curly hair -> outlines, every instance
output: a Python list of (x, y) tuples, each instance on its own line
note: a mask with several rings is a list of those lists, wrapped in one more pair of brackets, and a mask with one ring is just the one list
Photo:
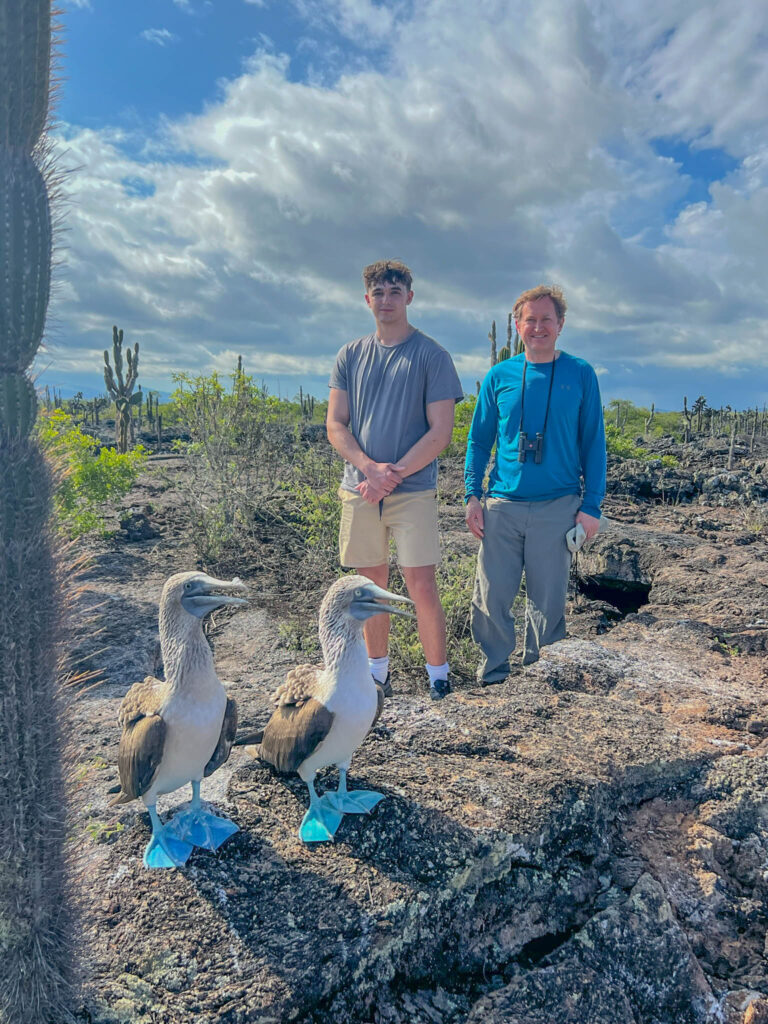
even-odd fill
[(403, 284), (407, 291), (411, 291), (412, 279), (411, 271), (402, 261), (395, 259), (379, 260), (365, 267), (362, 275), (367, 292), (375, 284), (381, 284), (385, 282)]
[(515, 302), (513, 309), (513, 316), (516, 322), (520, 320), (522, 314), (523, 306), (528, 302), (535, 301), (541, 298), (548, 297), (552, 300), (558, 320), (564, 320), (567, 307), (567, 303), (561, 289), (555, 285), (543, 285), (524, 291)]

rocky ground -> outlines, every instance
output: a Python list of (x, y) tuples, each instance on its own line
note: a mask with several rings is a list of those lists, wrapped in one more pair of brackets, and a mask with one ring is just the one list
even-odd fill
[[(156, 626), (157, 599), (166, 576), (194, 565), (174, 484), (182, 463), (165, 455), (154, 461), (129, 500), (134, 512), (118, 539), (95, 547), (80, 603), (92, 616), (72, 645), (80, 668), (102, 671), (104, 680), (73, 701), (74, 854), (88, 974), (78, 1019), (91, 1024), (235, 1024), (295, 1021), (299, 1024), (481, 1024), (757, 1024), (768, 1019), (768, 761), (768, 527), (760, 495), (767, 459), (758, 451), (737, 459), (737, 487), (703, 486), (724, 471), (725, 453), (710, 453), (673, 471), (693, 488), (660, 505), (650, 492), (670, 467), (644, 467), (650, 486), (620, 464), (611, 469), (610, 528), (579, 556), (569, 638), (547, 649), (537, 664), (488, 689), (466, 682), (441, 703), (431, 703), (415, 679), (398, 678), (382, 718), (354, 760), (350, 782), (382, 791), (386, 797), (369, 818), (345, 817), (334, 844), (306, 848), (296, 834), (307, 801), (302, 783), (260, 768), (239, 749), (202, 790), (242, 828), (217, 854), (196, 852), (181, 872), (145, 872), (140, 860), (150, 829), (139, 805), (108, 809), (108, 788), (116, 782), (117, 707), (129, 684), (160, 668)], [(216, 664), (248, 727), (267, 720), (270, 693), (297, 656), (282, 645), (274, 573), (249, 564), (250, 606), (215, 620), (211, 632)], [(458, 503), (444, 505), (444, 539), (449, 550), (471, 547)], [(160, 808), (175, 806), (187, 794), (174, 794)]]

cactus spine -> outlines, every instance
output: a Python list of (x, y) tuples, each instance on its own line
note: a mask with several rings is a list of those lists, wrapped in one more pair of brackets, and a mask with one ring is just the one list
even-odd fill
[(109, 394), (115, 404), (116, 410), (115, 428), (116, 432), (116, 448), (119, 453), (124, 454), (128, 451), (129, 430), (133, 440), (132, 407), (141, 404), (142, 398), (141, 388), (134, 394), (133, 389), (138, 375), (139, 343), (135, 343), (133, 353), (129, 346), (126, 351), (127, 375), (123, 377), (123, 359), (122, 354), (123, 330), (113, 326), (113, 350), (114, 372), (110, 363), (108, 350), (104, 350), (105, 367), (104, 372), (105, 383)]
[(51, 0), (0, 0), (0, 480), (0, 792), (0, 1021), (39, 1024), (67, 1020), (73, 974), (72, 928), (63, 850), (66, 816), (61, 750), (57, 656), (61, 602), (58, 595), (49, 528), (51, 485), (46, 464), (31, 433), (36, 413), (36, 396), (27, 372), (42, 339), (50, 288), (52, 233), (44, 155), (50, 84)]

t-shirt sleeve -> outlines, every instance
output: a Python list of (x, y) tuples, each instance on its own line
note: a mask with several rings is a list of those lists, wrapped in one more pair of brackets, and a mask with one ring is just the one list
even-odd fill
[(449, 353), (443, 349), (437, 348), (430, 358), (428, 368), (425, 399), (427, 404), (451, 398), (459, 402), (464, 398), (463, 389), (451, 357)]
[(338, 353), (329, 379), (329, 388), (348, 391), (347, 376), (347, 363), (348, 347), (344, 346)]

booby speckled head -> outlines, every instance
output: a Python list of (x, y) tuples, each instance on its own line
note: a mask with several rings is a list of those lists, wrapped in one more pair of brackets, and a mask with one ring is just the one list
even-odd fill
[(412, 614), (401, 607), (394, 606), (389, 602), (397, 602), (412, 605), (411, 599), (386, 591), (364, 576), (355, 574), (342, 577), (334, 582), (325, 595), (320, 610), (320, 620), (344, 618), (361, 622), (375, 614), (388, 613), (414, 618)]
[(161, 609), (181, 617), (184, 612), (198, 620), (214, 610), (225, 605), (242, 605), (248, 602), (236, 593), (244, 594), (247, 588), (238, 577), (230, 581), (220, 580), (198, 571), (190, 571), (175, 574), (168, 579), (164, 585), (160, 603)]

